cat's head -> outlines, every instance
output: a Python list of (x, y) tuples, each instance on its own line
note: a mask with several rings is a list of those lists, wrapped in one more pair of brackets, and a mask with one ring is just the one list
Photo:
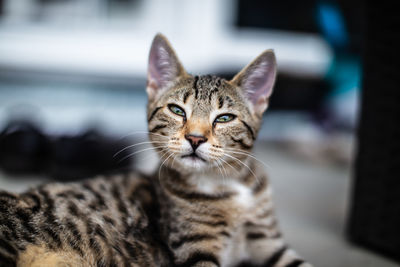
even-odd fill
[(276, 75), (276, 62), (273, 50), (266, 50), (241, 71), (230, 81), (213, 76), (193, 76), (186, 72), (168, 41), (163, 35), (159, 34), (154, 38), (151, 48), (149, 59), (147, 87), (148, 99), (148, 119), (149, 137), (156, 148), (161, 158), (161, 162), (172, 168), (182, 171), (191, 172), (227, 170), (234, 168), (243, 168), (239, 163), (248, 157), (248, 153), (252, 148), (261, 124), (262, 115), (268, 105)]

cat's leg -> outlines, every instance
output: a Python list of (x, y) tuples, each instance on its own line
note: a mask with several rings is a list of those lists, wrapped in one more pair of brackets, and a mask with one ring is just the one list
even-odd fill
[(244, 264), (239, 266), (292, 267), (300, 266), (303, 267), (310, 267), (312, 266), (299, 256), (295, 251), (288, 247), (282, 236), (273, 207), (272, 194), (267, 182), (265, 182), (265, 188), (261, 187), (259, 191), (255, 193), (255, 203), (254, 213), (249, 216), (243, 225), (243, 241), (246, 245), (247, 260)]
[[(187, 244), (179, 248), (173, 249), (174, 258), (175, 266), (200, 267), (217, 267), (221, 266), (220, 261), (218, 256), (218, 252), (220, 247), (217, 240), (213, 242), (201, 241), (196, 242), (192, 242), (192, 244)], [(195, 236), (189, 237), (194, 239), (201, 238), (201, 235), (197, 236), (193, 235)]]
[[(312, 265), (308, 263), (303, 259), (293, 250), (286, 245), (277, 227), (270, 227), (277, 223), (273, 220), (271, 224), (248, 224), (247, 227), (246, 241), (247, 245), (247, 251), (252, 264), (259, 266), (290, 267), (311, 267)], [(245, 264), (242, 266), (249, 266)]]
[[(282, 239), (268, 239), (264, 240), (255, 240), (248, 243), (248, 247), (251, 260), (251, 263), (256, 266), (260, 266), (289, 267), (312, 267), (312, 265), (308, 263), (303, 259), (293, 250), (286, 245)], [(244, 266), (249, 266), (245, 264)]]

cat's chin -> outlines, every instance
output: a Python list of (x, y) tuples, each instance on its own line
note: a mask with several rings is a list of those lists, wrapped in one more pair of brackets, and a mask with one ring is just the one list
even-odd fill
[(209, 168), (209, 165), (205, 160), (198, 157), (189, 156), (187, 157), (182, 157), (180, 160), (180, 164), (184, 169), (192, 171), (202, 171)]

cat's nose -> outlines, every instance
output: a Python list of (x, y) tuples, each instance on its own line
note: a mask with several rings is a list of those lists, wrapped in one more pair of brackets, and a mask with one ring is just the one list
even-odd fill
[(206, 137), (199, 135), (185, 135), (185, 138), (188, 140), (192, 147), (193, 151), (195, 151), (200, 145), (208, 140)]

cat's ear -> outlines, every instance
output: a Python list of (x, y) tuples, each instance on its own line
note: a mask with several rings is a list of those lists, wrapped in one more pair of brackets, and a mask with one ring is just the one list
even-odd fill
[(185, 74), (185, 71), (168, 40), (161, 34), (157, 34), (154, 38), (152, 43), (150, 52), (148, 65), (147, 84), (147, 91), (149, 98), (149, 100), (153, 100), (158, 94), (168, 87), (168, 85), (175, 81), (179, 77)]
[(271, 95), (275, 80), (277, 70), (276, 63), (276, 59), (273, 50), (266, 50), (253, 61), (243, 69), (233, 78), (231, 82), (240, 88), (248, 99), (253, 105), (255, 113), (259, 116), (261, 116), (268, 106), (269, 98)]

